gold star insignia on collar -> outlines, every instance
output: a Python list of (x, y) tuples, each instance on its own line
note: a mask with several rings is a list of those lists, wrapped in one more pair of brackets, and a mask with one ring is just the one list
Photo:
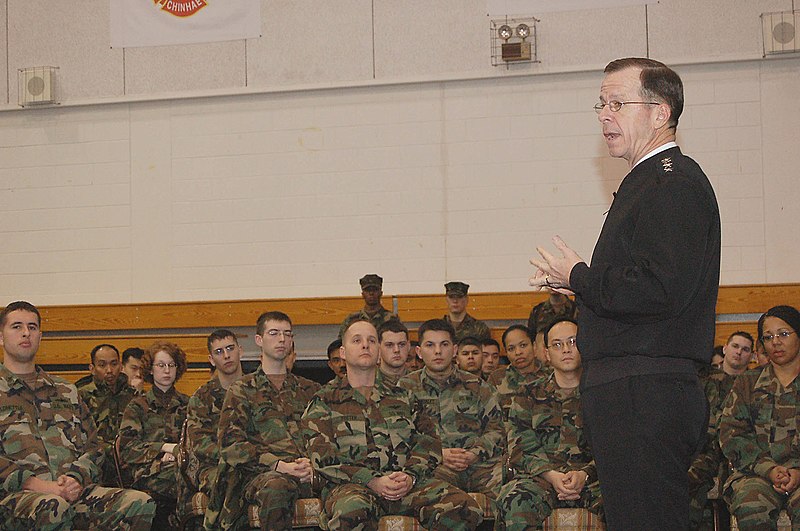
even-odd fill
[(662, 167), (664, 172), (672, 172), (673, 170), (673, 166), (672, 168), (673, 163), (671, 157), (666, 157), (662, 159), (661, 158)]

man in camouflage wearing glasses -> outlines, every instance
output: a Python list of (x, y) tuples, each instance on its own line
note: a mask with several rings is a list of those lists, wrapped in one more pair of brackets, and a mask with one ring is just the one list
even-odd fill
[(434, 469), (441, 460), (441, 447), (432, 418), (417, 407), (411, 394), (398, 386), (376, 384), (379, 343), (376, 328), (369, 321), (353, 321), (344, 332), (342, 352), (347, 365), (347, 375), (328, 384), (315, 396), (303, 417), (304, 427), (308, 433), (315, 433), (308, 446), (314, 468), (328, 482), (322, 492), (323, 513), (320, 517), (321, 528), (331, 530), (377, 530), (379, 518), (387, 514), (400, 514), (418, 517), (425, 529), (444, 530), (476, 529), (482, 519), (482, 511), (468, 494), (442, 481), (431, 477)]
[(301, 433), (299, 424), (302, 414), (311, 398), (309, 392), (292, 373), (287, 372), (285, 359), (293, 343), (292, 320), (282, 312), (273, 311), (262, 314), (257, 321), (256, 343), (261, 349), (261, 367), (256, 372), (245, 376), (231, 385), (227, 392), (220, 416), (218, 431), (219, 451), (218, 479), (212, 491), (204, 525), (208, 530), (248, 528), (247, 505), (257, 505), (261, 529), (291, 529), (296, 499), (311, 497), (312, 466), (305, 452), (306, 441)]
[(9, 304), (0, 314), (0, 341), (5, 355), (0, 370), (0, 526), (4, 530), (111, 529), (146, 531), (150, 529), (155, 512), (155, 504), (149, 496), (137, 490), (98, 487), (103, 456), (97, 444), (95, 424), (74, 385), (50, 375), (34, 364), (42, 335), (39, 310), (28, 302), (19, 301)]
[(495, 529), (513, 531), (538, 528), (555, 507), (584, 507), (595, 513), (601, 513), (601, 500), (595, 465), (584, 436), (580, 402), (581, 357), (576, 344), (577, 325), (572, 319), (560, 317), (544, 330), (547, 358), (553, 372), (524, 387), (522, 392), (512, 398), (508, 421), (510, 465), (515, 470), (515, 477), (503, 486), (498, 501), (498, 515)]

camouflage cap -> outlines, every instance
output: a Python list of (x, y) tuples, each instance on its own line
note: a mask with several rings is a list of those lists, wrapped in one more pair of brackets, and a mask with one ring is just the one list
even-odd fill
[(469, 288), (469, 285), (465, 283), (457, 281), (449, 282), (444, 285), (446, 291), (446, 295), (451, 296), (462, 297), (466, 296)]
[(383, 281), (382, 277), (381, 277), (376, 274), (367, 274), (359, 280), (362, 291), (363, 290), (370, 288), (382, 289), (382, 285)]

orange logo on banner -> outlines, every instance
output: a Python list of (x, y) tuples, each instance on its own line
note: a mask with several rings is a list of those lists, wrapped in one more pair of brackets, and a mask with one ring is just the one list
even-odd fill
[(179, 17), (186, 17), (191, 16), (207, 5), (206, 0), (153, 0), (155, 4), (160, 4), (162, 10)]

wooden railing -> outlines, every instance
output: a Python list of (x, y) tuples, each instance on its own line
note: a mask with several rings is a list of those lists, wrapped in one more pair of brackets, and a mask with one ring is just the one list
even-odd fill
[[(194, 365), (179, 387), (191, 391), (208, 379), (209, 371), (198, 366), (207, 360), (205, 333), (175, 333), (170, 330), (191, 329), (210, 330), (218, 328), (254, 327), (257, 317), (264, 311), (279, 310), (289, 314), (296, 325), (337, 325), (349, 314), (363, 306), (361, 297), (327, 297), (317, 298), (95, 305), (65, 305), (41, 307), (42, 327), (45, 334), (37, 363), (45, 365), (70, 368), (56, 372), (74, 380), (87, 373), (74, 368), (87, 363), (88, 353), (95, 344), (110, 342), (122, 350), (130, 346), (144, 347), (157, 339), (176, 342), (186, 351), (189, 363)], [(722, 344), (733, 331), (742, 330), (756, 334), (755, 318), (771, 307), (782, 303), (800, 307), (800, 284), (771, 284), (767, 285), (725, 286), (720, 288), (716, 312), (720, 317), (716, 331), (716, 344)], [(471, 293), (467, 312), (479, 319), (507, 323), (526, 322), (531, 308), (546, 298), (546, 294), (535, 292)], [(396, 308), (399, 316), (406, 323), (416, 323), (441, 316), (447, 312), (443, 294), (384, 296), (382, 301), (385, 308)], [(491, 335), (499, 340), (505, 326), (494, 326)], [(747, 319), (727, 320), (730, 315), (746, 315)]]

